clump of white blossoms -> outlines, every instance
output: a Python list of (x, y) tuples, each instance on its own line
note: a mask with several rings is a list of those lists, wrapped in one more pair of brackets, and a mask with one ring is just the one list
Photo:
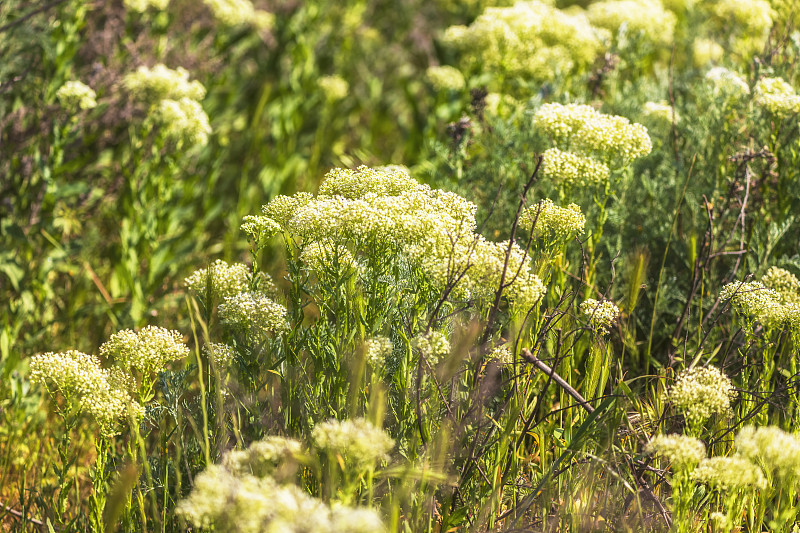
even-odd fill
[(691, 479), (697, 482), (705, 483), (718, 490), (753, 489), (762, 489), (766, 487), (766, 481), (762, 472), (758, 467), (748, 460), (741, 457), (715, 457), (704, 459), (691, 473)]
[(318, 80), (318, 84), (328, 102), (333, 102), (344, 99), (349, 94), (349, 83), (340, 76), (336, 75), (324, 76)]
[(193, 489), (189, 496), (178, 504), (177, 513), (195, 528), (242, 533), (280, 533), (287, 532), (344, 533), (360, 533), (381, 532), (386, 529), (375, 510), (338, 505), (332, 508), (320, 500), (311, 496), (295, 485), (280, 484), (270, 477), (261, 478), (250, 475), (234, 473), (221, 465), (211, 465), (196, 477)]
[(182, 336), (179, 332), (155, 326), (148, 326), (137, 332), (129, 329), (119, 331), (111, 336), (100, 348), (100, 353), (103, 357), (114, 361), (117, 366), (127, 371), (138, 371), (143, 376), (151, 376), (161, 371), (167, 363), (185, 357), (189, 354), (189, 348), (183, 343)]
[(728, 415), (731, 410), (731, 402), (736, 396), (731, 380), (716, 367), (697, 367), (683, 371), (679, 374), (675, 383), (666, 393), (665, 399), (681, 411), (687, 421), (691, 424), (701, 424), (714, 415)]
[(239, 229), (245, 233), (258, 244), (264, 240), (269, 238), (275, 235), (281, 231), (281, 227), (272, 219), (266, 216), (256, 215), (246, 215), (243, 219)]
[(301, 248), (313, 243), (335, 243), (359, 254), (354, 259), (366, 267), (357, 269), (359, 277), (384, 276), (386, 271), (377, 270), (387, 265), (386, 258), (394, 263), (419, 269), (438, 290), (444, 290), (450, 282), (456, 285), (452, 293), (472, 298), (482, 305), (491, 300), (503, 277), (506, 254), (510, 253), (505, 279), (507, 301), (513, 308), (526, 309), (537, 302), (544, 293), (544, 286), (533, 270), (532, 258), (516, 244), (489, 242), (476, 232), (476, 205), (455, 193), (433, 189), (414, 180), (405, 167), (391, 166), (372, 168), (363, 166), (356, 169), (335, 169), (328, 173), (320, 186), (318, 196), (301, 192), (291, 197), (279, 195), (262, 208), (265, 216), (276, 224), (284, 235)]
[(709, 5), (712, 25), (717, 33), (728, 41), (726, 48), (743, 57), (748, 57), (762, 50), (767, 41), (773, 22), (774, 13), (768, 0), (717, 0)]
[(487, 356), (487, 360), (495, 362), (500, 365), (508, 365), (513, 363), (513, 356), (510, 350), (507, 346), (503, 345), (494, 348)]
[(565, 208), (556, 205), (549, 199), (544, 199), (536, 204), (526, 208), (520, 214), (520, 228), (524, 231), (531, 232), (533, 237), (541, 237), (561, 239), (565, 239), (584, 232), (586, 220), (579, 206), (573, 203)]
[(95, 91), (80, 81), (73, 80), (67, 82), (57, 90), (56, 97), (64, 108), (70, 111), (85, 110), (91, 109), (97, 106)]
[(706, 458), (706, 448), (704, 443), (700, 440), (696, 438), (677, 434), (671, 435), (658, 435), (649, 442), (646, 447), (647, 453), (659, 455), (664, 457), (669, 460), (673, 467), (683, 470), (692, 468), (698, 464)]
[(668, 103), (664, 101), (658, 102), (646, 102), (644, 105), (643, 114), (654, 121), (663, 123), (672, 124), (676, 117), (673, 107)]
[(781, 302), (781, 295), (776, 291), (767, 287), (760, 281), (743, 282), (735, 281), (724, 286), (720, 293), (720, 299), (724, 301), (730, 301), (732, 308), (738, 313), (747, 319), (753, 318), (765, 324), (774, 325), (780, 324), (785, 318), (785, 308)]
[(158, 64), (151, 68), (142, 65), (134, 72), (127, 74), (122, 81), (125, 87), (139, 99), (149, 101), (165, 99), (178, 100), (185, 98), (198, 101), (204, 99), (206, 91), (204, 87), (199, 81), (189, 81), (189, 72), (181, 67), (171, 69), (162, 64)]
[(557, 148), (550, 148), (544, 152), (542, 168), (544, 176), (558, 182), (562, 182), (569, 186), (587, 186), (607, 183), (610, 175), (610, 169), (606, 164), (589, 157), (582, 156), (568, 151), (563, 151)]
[(705, 78), (712, 87), (715, 94), (732, 98), (740, 98), (750, 94), (750, 89), (746, 80), (739, 74), (723, 67), (714, 67), (706, 73)]
[(412, 342), (412, 347), (421, 352), (425, 359), (431, 366), (435, 366), (438, 362), (448, 355), (450, 351), (450, 342), (444, 334), (431, 329), (428, 333), (417, 336)]
[(378, 368), (382, 367), (388, 357), (392, 354), (394, 347), (392, 341), (388, 338), (384, 336), (375, 336), (365, 341), (364, 348), (366, 355), (366, 359), (373, 367)]
[(137, 420), (143, 415), (143, 408), (130, 394), (131, 378), (118, 368), (106, 369), (101, 368), (99, 360), (94, 356), (73, 350), (62, 353), (46, 353), (33, 357), (30, 362), (31, 382), (44, 384), (51, 392), (59, 392), (68, 402), (77, 406), (80, 412), (86, 413), (94, 419), (103, 435), (111, 436), (119, 432), (120, 423), (131, 418)]
[(754, 463), (760, 465), (767, 473), (771, 472), (778, 476), (783, 482), (788, 483), (800, 481), (800, 437), (796, 434), (786, 432), (775, 426), (758, 427), (746, 426), (740, 430), (735, 439), (736, 447), (736, 454), (746, 458)]
[(164, 99), (160, 101), (154, 116), (162, 126), (162, 130), (166, 136), (176, 141), (185, 142), (190, 145), (203, 146), (207, 144), (211, 129), (208, 117), (199, 102), (188, 98), (177, 100)]
[(520, 1), (509, 7), (489, 7), (469, 26), (455, 26), (448, 28), (443, 39), (444, 44), (460, 52), (463, 72), (478, 66), (486, 73), (494, 73), (502, 77), (528, 79), (539, 82), (551, 80), (560, 75), (579, 74), (589, 69), (597, 56), (605, 50), (607, 32), (593, 28), (582, 11), (565, 12), (545, 2), (533, 1)]
[(346, 466), (358, 470), (373, 469), (377, 464), (387, 461), (389, 452), (394, 446), (394, 441), (385, 431), (362, 418), (340, 421), (333, 419), (317, 424), (312, 431), (312, 439), (315, 447), (330, 454), (334, 457), (338, 455), (343, 459)]
[(253, 4), (248, 0), (204, 0), (204, 2), (210, 9), (216, 19), (220, 21), (223, 25), (235, 27), (236, 26), (249, 25), (261, 29), (267, 30), (273, 28), (275, 19), (273, 14), (262, 10), (256, 10)]
[(541, 106), (534, 115), (534, 126), (549, 135), (556, 145), (543, 153), (543, 173), (547, 177), (570, 188), (575, 186), (600, 185), (607, 183), (611, 172), (610, 168), (623, 168), (634, 160), (649, 154), (652, 149), (652, 142), (645, 127), (620, 116), (602, 114), (589, 105), (548, 103)]
[(793, 87), (783, 79), (779, 78), (770, 78), (766, 77), (759, 80), (755, 86), (754, 95), (756, 104), (765, 108), (771, 113), (780, 117), (784, 117), (793, 114), (800, 113), (800, 95), (797, 95)]
[[(205, 297), (209, 289), (209, 280), (212, 298), (224, 299), (249, 290), (251, 281), (251, 270), (249, 266), (243, 263), (230, 263), (217, 259), (209, 267), (197, 270), (183, 281), (189, 290), (201, 297)], [(272, 294), (276, 289), (270, 277), (264, 273), (258, 273), (255, 280), (259, 291), (265, 294)]]
[(207, 144), (211, 129), (209, 119), (199, 102), (204, 98), (206, 92), (204, 86), (196, 80), (189, 81), (189, 72), (180, 67), (172, 70), (161, 63), (151, 68), (142, 65), (134, 72), (127, 74), (123, 80), (123, 84), (134, 97), (150, 104), (148, 120), (159, 124), (165, 137), (174, 141), (180, 145), (184, 143), (201, 146)]
[(165, 10), (168, 6), (170, 0), (124, 0), (125, 7), (133, 11), (141, 13), (145, 12), (150, 8), (160, 11)]
[(452, 66), (445, 65), (443, 66), (435, 66), (429, 67), (426, 71), (426, 78), (435, 89), (439, 91), (459, 91), (464, 89), (466, 85), (464, 77), (460, 71)]
[(623, 27), (628, 35), (638, 35), (648, 42), (663, 46), (672, 44), (676, 19), (674, 14), (664, 9), (663, 5), (657, 0), (607, 0), (590, 4), (587, 10), (587, 17), (594, 26), (607, 29), (617, 35)]
[(289, 328), (286, 318), (286, 308), (260, 292), (243, 292), (230, 297), (226, 297), (224, 303), (220, 304), (218, 308), (219, 317), (222, 323), (232, 328), (237, 329), (255, 337), (265, 337), (279, 334)]
[(246, 450), (230, 450), (223, 458), (222, 463), (230, 472), (240, 475), (250, 475), (261, 478), (270, 477), (280, 480), (287, 480), (295, 473), (299, 461), (303, 455), (303, 446), (298, 440), (277, 436), (269, 436), (261, 440), (253, 442)]
[(800, 280), (789, 271), (780, 267), (772, 266), (760, 280), (763, 285), (769, 289), (773, 290), (779, 294), (782, 302), (791, 303), (800, 303)]
[(594, 330), (602, 334), (607, 334), (620, 315), (620, 310), (613, 302), (606, 300), (600, 302), (595, 299), (588, 299), (580, 304), (580, 312), (589, 320)]
[(232, 346), (224, 343), (209, 343), (208, 345), (203, 347), (204, 353), (221, 369), (227, 369), (231, 363), (235, 359), (236, 351)]

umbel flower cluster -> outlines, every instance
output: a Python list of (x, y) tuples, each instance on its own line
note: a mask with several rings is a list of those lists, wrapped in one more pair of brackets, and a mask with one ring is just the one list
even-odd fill
[(549, 199), (544, 199), (536, 204), (526, 208), (520, 214), (520, 228), (531, 233), (534, 237), (560, 240), (583, 234), (586, 221), (585, 217), (582, 213), (579, 206), (573, 203), (564, 208), (556, 205)]
[(581, 313), (588, 318), (593, 328), (598, 332), (602, 334), (607, 334), (610, 328), (618, 318), (620, 313), (619, 309), (613, 302), (607, 301), (600, 302), (594, 299), (588, 299), (580, 305)]
[(672, 435), (658, 435), (651, 440), (646, 447), (647, 453), (662, 456), (669, 460), (673, 467), (677, 469), (689, 469), (697, 465), (706, 458), (706, 448), (704, 442), (694, 437), (674, 434)]
[(779, 117), (784, 117), (795, 114), (800, 113), (800, 95), (797, 95), (793, 87), (783, 79), (779, 78), (771, 78), (767, 77), (759, 80), (755, 87), (754, 94), (756, 104), (763, 107), (773, 114)]
[(534, 115), (534, 125), (549, 136), (556, 145), (543, 153), (543, 166), (544, 176), (568, 188), (607, 184), (612, 168), (624, 167), (636, 159), (650, 153), (652, 144), (646, 128), (640, 124), (631, 123), (624, 117), (602, 114), (588, 105), (548, 103), (541, 106)]
[(356, 169), (334, 169), (326, 175), (317, 196), (306, 193), (277, 197), (263, 207), (263, 216), (248, 218), (247, 223), (270, 230), (256, 234), (259, 240), (269, 237), (275, 229), (288, 237), (303, 250), (313, 247), (316, 255), (338, 256), (338, 262), (366, 280), (379, 277), (387, 270), (387, 262), (418, 270), (439, 292), (451, 287), (452, 294), (482, 302), (490, 301), (503, 278), (508, 302), (516, 309), (527, 309), (538, 303), (546, 290), (532, 268), (532, 258), (515, 243), (488, 241), (476, 232), (475, 205), (457, 194), (433, 189), (414, 180), (405, 168), (394, 166), (371, 168), (362, 166)]
[(682, 413), (684, 417), (690, 424), (698, 425), (715, 415), (726, 415), (730, 413), (731, 407), (731, 402), (736, 396), (731, 380), (716, 367), (696, 367), (684, 371), (679, 374), (674, 385), (666, 392), (666, 400)]
[(460, 71), (454, 67), (445, 65), (446, 66), (433, 66), (428, 68), (426, 72), (426, 76), (428, 80), (435, 89), (441, 91), (447, 90), (452, 91), (458, 91), (464, 89), (466, 83), (464, 77)]
[(723, 287), (719, 297), (724, 301), (730, 301), (731, 307), (741, 316), (750, 323), (754, 320), (769, 328), (781, 328), (785, 327), (791, 332), (796, 334), (800, 332), (800, 281), (792, 274), (784, 269), (772, 266), (765, 276), (760, 281), (742, 282), (738, 281), (730, 283)]
[(31, 380), (45, 385), (51, 393), (58, 392), (71, 404), (77, 406), (80, 411), (92, 417), (99, 427), (102, 434), (109, 436), (118, 433), (120, 422), (139, 419), (143, 413), (143, 404), (149, 401), (153, 378), (169, 362), (186, 356), (190, 350), (183, 344), (180, 333), (149, 325), (140, 331), (123, 330), (115, 334), (99, 348), (101, 356), (113, 365), (103, 369), (99, 357), (72, 350), (62, 353), (47, 353), (33, 357), (31, 361)]
[(212, 465), (196, 477), (193, 489), (189, 497), (179, 503), (177, 511), (186, 521), (197, 528), (244, 533), (312, 532), (317, 533), (369, 533), (385, 531), (385, 526), (376, 510), (365, 508), (356, 508), (342, 505), (330, 506), (308, 494), (296, 485), (280, 483), (271, 477), (259, 477), (250, 474), (233, 472), (224, 466)]
[(627, 33), (635, 35), (653, 44), (663, 46), (672, 44), (676, 19), (675, 15), (664, 8), (659, 0), (608, 0), (590, 4), (587, 10), (587, 18), (595, 27), (608, 29), (616, 36), (623, 27)]
[(73, 113), (79, 110), (86, 110), (91, 109), (97, 106), (95, 91), (88, 86), (81, 82), (72, 80), (65, 83), (56, 93), (56, 97), (64, 108)]
[(160, 125), (166, 137), (174, 140), (179, 143), (186, 143), (190, 145), (206, 145), (211, 130), (208, 117), (200, 104), (205, 95), (205, 88), (197, 81), (190, 81), (188, 72), (180, 67), (174, 70), (160, 64), (150, 68), (143, 66), (125, 76), (123, 82), (128, 91), (137, 99), (150, 104), (149, 118)]
[(490, 7), (469, 26), (454, 26), (447, 29), (443, 42), (461, 53), (462, 71), (478, 70), (493, 74), (501, 79), (524, 79), (539, 82), (550, 81), (557, 77), (584, 73), (607, 47), (608, 33), (593, 27), (582, 12), (567, 13), (543, 2), (535, 1), (518, 2), (510, 7)]
[[(271, 29), (274, 25), (274, 14), (261, 10), (257, 10), (249, 0), (204, 0), (205, 5), (212, 11), (215, 18), (223, 25), (233, 27), (246, 25), (261, 29)], [(161, 11), (166, 10), (171, 0), (124, 0), (125, 6), (132, 11), (143, 13), (150, 9)]]
[(389, 459), (388, 453), (395, 445), (394, 441), (385, 431), (362, 418), (341, 421), (337, 420), (330, 420), (317, 424), (312, 431), (312, 439), (315, 448), (334, 457), (340, 456), (346, 467), (360, 471), (373, 468)]
[(243, 263), (234, 263), (230, 264), (218, 258), (207, 268), (197, 270), (192, 275), (185, 279), (185, 285), (195, 294), (201, 298), (210, 295), (212, 299), (225, 299), (249, 290), (253, 284), (264, 294), (273, 294), (277, 289), (268, 274), (260, 272), (254, 277), (250, 267)]
[(715, 95), (733, 99), (739, 99), (750, 94), (750, 89), (746, 80), (739, 74), (723, 67), (713, 67), (706, 73), (705, 78), (711, 87)]
[[(179, 503), (178, 512), (189, 523), (198, 528), (247, 533), (273, 532), (278, 533), (287, 531), (325, 533), (369, 533), (386, 531), (377, 510), (347, 506), (335, 501), (329, 505), (311, 496), (294, 483), (299, 465), (314, 455), (308, 453), (302, 443), (293, 439), (271, 436), (250, 445), (247, 449), (227, 452), (220, 465), (212, 465), (195, 478), (194, 486), (190, 496)], [(362, 418), (343, 421), (331, 420), (318, 424), (313, 428), (311, 445), (315, 451), (327, 454), (332, 461), (347, 471), (359, 475), (386, 460), (395, 443), (386, 432)]]

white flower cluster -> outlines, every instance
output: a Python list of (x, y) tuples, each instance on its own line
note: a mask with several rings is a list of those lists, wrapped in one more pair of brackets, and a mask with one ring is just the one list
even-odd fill
[(422, 334), (413, 339), (412, 346), (414, 349), (419, 350), (429, 364), (434, 366), (449, 354), (451, 348), (450, 343), (446, 336), (442, 333), (437, 331), (432, 330), (425, 334)]
[[(303, 454), (302, 444), (298, 440), (277, 436), (269, 436), (261, 440), (253, 442), (246, 450), (232, 450), (223, 457), (222, 464), (231, 472), (238, 475), (250, 475), (261, 478), (266, 477), (278, 477), (285, 478), (293, 474), (296, 469), (299, 460)], [(284, 469), (284, 472), (277, 472)]]
[(672, 124), (676, 117), (673, 107), (668, 103), (664, 101), (659, 102), (645, 102), (643, 111), (644, 115), (656, 122)]
[(610, 174), (610, 169), (606, 164), (589, 157), (582, 156), (568, 151), (563, 151), (556, 148), (550, 148), (543, 153), (543, 175), (556, 182), (562, 182), (571, 187), (577, 186), (582, 187), (607, 183)]
[(474, 66), (487, 73), (492, 73), (509, 78), (523, 78), (539, 82), (548, 81), (559, 75), (578, 74), (586, 71), (598, 55), (605, 50), (607, 32), (593, 28), (582, 11), (566, 12), (540, 1), (520, 1), (509, 7), (489, 7), (469, 27), (455, 26), (448, 28), (444, 36), (444, 44), (461, 51), (464, 70)]
[(545, 152), (544, 170), (549, 177), (562, 180), (568, 184), (589, 184), (606, 182), (609, 174), (608, 163), (625, 166), (634, 160), (651, 153), (652, 143), (645, 127), (620, 116), (602, 114), (588, 105), (548, 103), (541, 106), (534, 115), (534, 125), (549, 135), (557, 145), (569, 146), (570, 152), (551, 149)]
[(151, 68), (141, 66), (136, 71), (125, 76), (123, 82), (127, 89), (136, 97), (151, 104), (150, 119), (161, 125), (165, 136), (178, 142), (201, 146), (207, 144), (211, 129), (209, 119), (199, 102), (204, 98), (206, 92), (204, 86), (198, 81), (190, 81), (188, 71), (179, 67), (173, 71), (161, 63)]
[(395, 165), (391, 166), (372, 168), (361, 166), (356, 169), (336, 168), (327, 173), (319, 187), (319, 195), (338, 196), (350, 199), (360, 199), (371, 193), (381, 196), (396, 196), (402, 193), (418, 190), (419, 183), (411, 177), (407, 168)]
[(204, 99), (206, 91), (204, 87), (199, 81), (189, 81), (189, 72), (183, 68), (171, 69), (162, 64), (157, 64), (152, 69), (142, 65), (134, 72), (127, 74), (122, 81), (125, 87), (138, 98), (149, 101), (165, 99), (178, 100), (185, 98), (198, 101)]
[(154, 115), (162, 126), (164, 132), (168, 137), (194, 145), (202, 146), (207, 144), (211, 129), (208, 117), (199, 102), (188, 98), (177, 100), (164, 99), (160, 101)]
[(730, 413), (731, 407), (731, 402), (736, 396), (731, 380), (716, 367), (697, 367), (681, 372), (678, 376), (676, 382), (666, 393), (665, 399), (681, 411), (687, 421), (694, 424), (701, 424), (714, 415), (726, 415)]
[(168, 362), (180, 359), (189, 355), (189, 350), (182, 340), (182, 335), (178, 332), (155, 326), (148, 326), (137, 332), (128, 329), (119, 331), (111, 336), (100, 348), (100, 353), (103, 357), (114, 361), (117, 366), (127, 371), (135, 370), (146, 376), (154, 375), (161, 371)]
[(54, 388), (64, 396), (68, 402), (77, 404), (80, 410), (93, 418), (104, 435), (110, 436), (118, 433), (120, 422), (133, 418), (137, 420), (143, 415), (143, 407), (131, 397), (132, 378), (118, 368), (106, 369), (101, 368), (100, 362), (95, 356), (71, 350), (63, 353), (46, 353), (33, 357), (30, 363), (31, 381), (35, 383), (41, 383)]
[[(404, 167), (388, 166), (371, 169), (363, 166), (355, 170), (333, 170), (325, 178), (316, 197), (306, 193), (299, 193), (293, 197), (279, 196), (263, 207), (263, 214), (302, 243), (335, 243), (350, 250), (359, 250), (373, 258), (385, 255), (400, 264), (418, 269), (439, 288), (458, 278), (454, 294), (485, 301), (498, 288), (509, 243), (489, 242), (476, 233), (475, 204), (454, 193), (432, 189), (413, 180)], [(506, 293), (510, 303), (519, 309), (532, 305), (540, 299), (545, 289), (539, 278), (533, 273), (531, 257), (514, 243), (505, 280), (512, 283)], [(365, 269), (360, 275), (371, 275), (372, 271)]]
[(221, 322), (230, 327), (242, 330), (248, 334), (260, 338), (279, 334), (290, 327), (286, 319), (286, 308), (260, 292), (244, 292), (225, 298), (225, 302), (219, 305), (218, 311)]
[(564, 208), (557, 206), (549, 199), (544, 199), (536, 204), (524, 209), (520, 216), (520, 228), (524, 231), (532, 232), (533, 236), (550, 238), (565, 239), (584, 232), (586, 218), (581, 212), (580, 207), (574, 203)]
[(780, 267), (772, 266), (760, 280), (763, 285), (769, 289), (773, 290), (779, 294), (783, 302), (792, 303), (800, 303), (800, 280), (789, 271)]
[(749, 488), (762, 489), (766, 487), (766, 481), (762, 472), (758, 467), (748, 460), (741, 457), (714, 457), (705, 459), (691, 472), (691, 478), (697, 482), (705, 483), (719, 490), (745, 489)]
[(273, 14), (265, 11), (255, 9), (252, 3), (248, 0), (204, 0), (204, 3), (210, 8), (216, 19), (226, 26), (236, 26), (249, 25), (264, 30), (270, 29), (274, 26), (275, 18)]
[(227, 298), (248, 290), (250, 286), (251, 270), (246, 264), (240, 263), (230, 264), (217, 258), (208, 268), (198, 269), (185, 279), (185, 286), (200, 297), (204, 297), (209, 289), (208, 282), (211, 281), (211, 294), (213, 298)]
[(588, 318), (591, 323), (593, 328), (598, 332), (602, 334), (607, 334), (610, 328), (619, 317), (620, 311), (618, 307), (612, 302), (607, 300), (600, 302), (595, 299), (588, 299), (580, 304), (580, 310), (583, 315)]
[(306, 493), (297, 486), (281, 484), (269, 477), (260, 478), (249, 475), (236, 475), (221, 465), (211, 465), (196, 477), (191, 494), (178, 505), (177, 513), (196, 528), (241, 533), (266, 533), (303, 532), (326, 533), (380, 533), (386, 530), (379, 515), (372, 509), (350, 507), (339, 505), (332, 507)]
[(776, 475), (783, 483), (800, 482), (800, 437), (796, 434), (786, 432), (775, 426), (758, 427), (748, 426), (741, 429), (735, 440), (737, 454), (759, 465), (767, 472)]
[(259, 243), (275, 235), (281, 231), (281, 227), (272, 219), (266, 216), (258, 215), (246, 215), (243, 219), (239, 229), (245, 233), (257, 243)]
[(738, 54), (747, 57), (762, 50), (769, 36), (769, 32), (773, 25), (773, 10), (767, 0), (718, 0), (708, 3), (710, 8), (710, 19), (715, 31), (722, 39), (727, 40), (727, 48)]
[(723, 67), (714, 67), (706, 73), (705, 78), (712, 88), (715, 94), (719, 96), (724, 96), (735, 99), (741, 98), (750, 94), (750, 89), (746, 80), (739, 74)]
[(392, 341), (388, 338), (384, 336), (375, 336), (365, 341), (364, 347), (366, 355), (366, 359), (374, 368), (381, 368), (384, 364), (387, 358), (392, 354), (394, 347)]
[(166, 9), (170, 0), (124, 0), (125, 7), (133, 11), (141, 13), (145, 12), (151, 7), (156, 10), (161, 11)]
[(459, 70), (451, 66), (445, 65), (441, 66), (435, 66), (429, 67), (426, 71), (426, 78), (437, 91), (459, 91), (464, 89), (466, 85), (464, 77)]
[(513, 356), (510, 350), (507, 346), (503, 345), (494, 348), (488, 355), (487, 360), (495, 362), (500, 365), (508, 365), (513, 363)]
[(330, 454), (334, 457), (338, 455), (342, 458), (347, 468), (353, 468), (357, 470), (364, 470), (373, 468), (378, 464), (388, 460), (388, 453), (394, 446), (394, 441), (385, 431), (362, 418), (340, 421), (333, 419), (317, 424), (312, 431), (312, 437), (315, 447)]
[(607, 0), (590, 4), (587, 10), (587, 17), (594, 26), (607, 29), (617, 35), (623, 27), (627, 34), (637, 35), (654, 44), (664, 46), (672, 44), (676, 19), (675, 15), (669, 11), (665, 10), (663, 5), (657, 0)]
[(319, 79), (318, 82), (319, 87), (329, 102), (333, 102), (344, 99), (348, 94), (349, 90), (349, 86), (348, 82), (338, 75), (333, 75), (331, 76), (324, 76)]
[(647, 444), (646, 449), (647, 453), (659, 455), (667, 458), (674, 467), (678, 469), (689, 469), (694, 467), (706, 458), (706, 448), (704, 443), (700, 440), (696, 438), (682, 435), (673, 434), (671, 435), (657, 435)]
[(203, 348), (204, 352), (221, 370), (227, 368), (235, 358), (236, 352), (232, 346), (224, 343), (210, 343)]
[(781, 78), (762, 78), (757, 83), (755, 87), (754, 94), (756, 104), (765, 108), (770, 112), (777, 116), (782, 117), (795, 114), (800, 113), (800, 95), (797, 95), (793, 87)]
[(274, 198), (267, 204), (261, 208), (265, 216), (276, 223), (280, 227), (281, 231), (286, 231), (290, 220), (292, 219), (296, 211), (313, 200), (313, 194), (306, 192), (299, 192), (291, 196), (279, 195)]
[[(768, 327), (781, 327), (785, 325), (793, 332), (800, 332), (800, 304), (797, 293), (786, 289), (792, 286), (791, 274), (781, 269), (771, 270), (761, 281), (745, 282), (732, 282), (723, 287), (719, 297), (723, 300), (730, 300), (735, 311), (748, 318), (752, 317)], [(786, 292), (785, 296), (777, 290), (766, 286), (765, 283), (775, 283)]]
[(56, 91), (56, 97), (64, 108), (72, 112), (79, 110), (84, 110), (91, 109), (97, 106), (95, 91), (80, 81), (68, 81)]

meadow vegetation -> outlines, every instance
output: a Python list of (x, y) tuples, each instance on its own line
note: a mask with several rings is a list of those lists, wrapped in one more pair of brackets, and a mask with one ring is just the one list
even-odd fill
[(800, 523), (800, 10), (792, 0), (405, 1), (179, 0), (5, 0), (0, 7), (0, 518), (3, 531), (180, 531), (333, 533), (491, 531), (794, 532)]

